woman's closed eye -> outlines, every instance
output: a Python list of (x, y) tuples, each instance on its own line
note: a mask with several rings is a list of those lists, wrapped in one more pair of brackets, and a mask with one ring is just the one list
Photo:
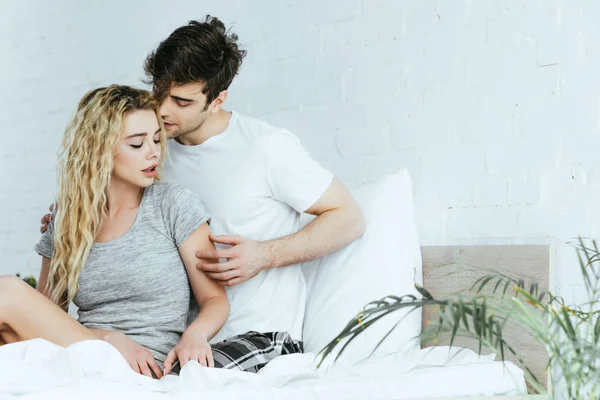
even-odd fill
[[(143, 142), (139, 144), (130, 144), (130, 146), (136, 149), (140, 149), (143, 145)], [(155, 139), (152, 141), (157, 144), (161, 142), (161, 140), (159, 139)]]

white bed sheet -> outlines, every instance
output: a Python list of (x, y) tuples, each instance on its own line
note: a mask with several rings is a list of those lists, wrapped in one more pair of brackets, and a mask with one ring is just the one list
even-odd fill
[(117, 398), (220, 400), (233, 399), (285, 399), (414, 399), (427, 397), (519, 394), (525, 391), (523, 372), (513, 364), (493, 361), (493, 356), (478, 357), (473, 351), (441, 347), (416, 351), (412, 354), (392, 355), (353, 365), (337, 363), (318, 370), (314, 369), (314, 354), (304, 354), (284, 356), (273, 361), (258, 374), (205, 368), (194, 362), (183, 368), (180, 376), (169, 376), (159, 381), (153, 380), (134, 373), (118, 352), (105, 342), (91, 341), (78, 343), (65, 349), (40, 339), (0, 347), (0, 399), (83, 399), (87, 400)]

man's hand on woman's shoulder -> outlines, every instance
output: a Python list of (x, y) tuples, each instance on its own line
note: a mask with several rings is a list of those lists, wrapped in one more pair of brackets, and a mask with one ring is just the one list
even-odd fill
[(41, 221), (40, 233), (45, 233), (48, 228), (49, 223), (51, 222), (51, 218), (53, 210), (54, 210), (55, 204), (51, 204), (49, 208), (50, 213), (46, 214), (42, 217), (40, 223)]

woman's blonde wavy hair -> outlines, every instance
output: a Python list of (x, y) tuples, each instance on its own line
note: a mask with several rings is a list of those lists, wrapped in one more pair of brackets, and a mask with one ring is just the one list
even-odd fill
[(79, 103), (75, 117), (66, 129), (58, 162), (58, 187), (57, 212), (54, 218), (54, 245), (48, 282), (48, 291), (53, 301), (60, 305), (68, 305), (74, 298), (78, 290), (78, 281), (83, 266), (86, 262), (95, 237), (108, 211), (107, 189), (111, 179), (115, 156), (118, 150), (125, 117), (128, 113), (138, 110), (151, 110), (155, 112), (161, 129), (160, 134), (161, 158), (156, 179), (160, 179), (163, 158), (166, 153), (166, 134), (159, 110), (159, 104), (149, 92), (127, 86), (112, 85), (88, 92)]

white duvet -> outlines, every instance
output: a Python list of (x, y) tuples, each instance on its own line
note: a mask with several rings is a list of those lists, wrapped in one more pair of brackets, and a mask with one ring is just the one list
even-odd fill
[(135, 373), (116, 349), (102, 341), (81, 342), (64, 349), (41, 339), (28, 341), (0, 347), (0, 399), (97, 399), (120, 398), (169, 399), (286, 399), (411, 399), (442, 396), (519, 394), (525, 391), (523, 372), (513, 364), (494, 361), (494, 356), (478, 356), (470, 350), (442, 347), (416, 351), (412, 354), (392, 355), (352, 365), (339, 362), (317, 370), (314, 366), (314, 354), (300, 354), (284, 356), (273, 361), (257, 374), (205, 368), (193, 361), (183, 368), (179, 376), (170, 375), (160, 380), (154, 380)]

